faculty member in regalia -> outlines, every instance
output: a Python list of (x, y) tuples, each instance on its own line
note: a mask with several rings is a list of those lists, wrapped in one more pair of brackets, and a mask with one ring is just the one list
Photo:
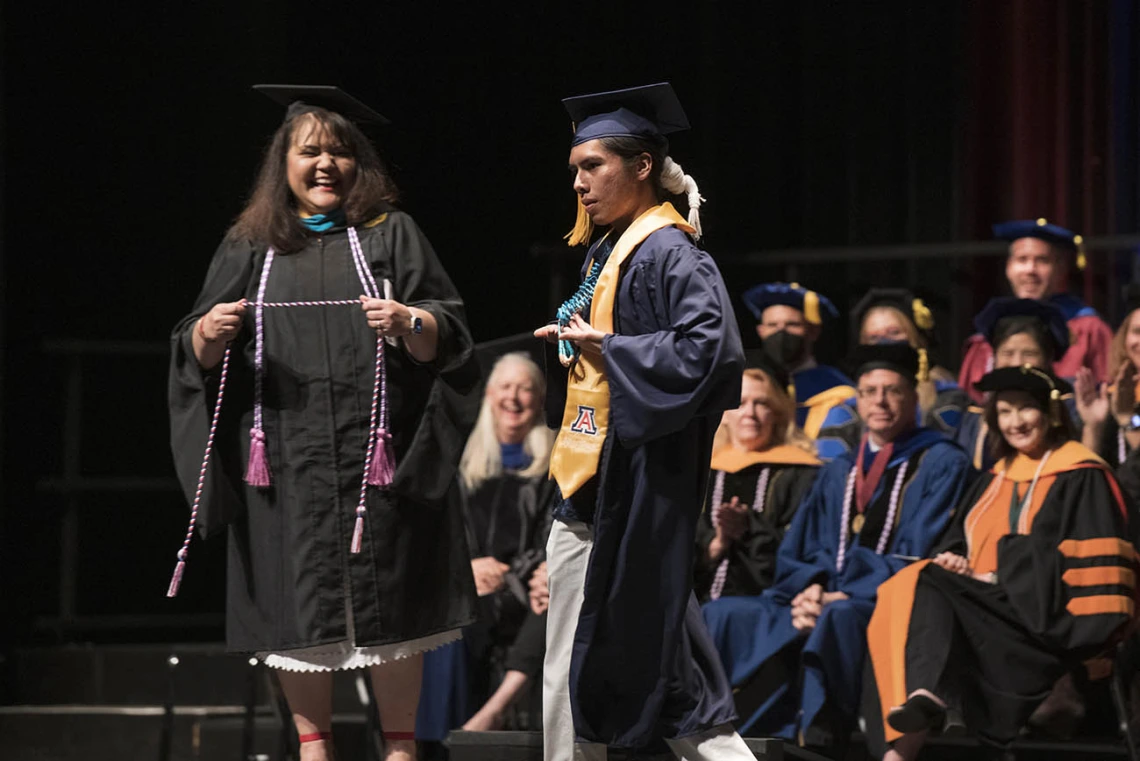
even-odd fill
[[(551, 458), (551, 473), (559, 488), (547, 552), (549, 600), (544, 686), (544, 748), (546, 759), (605, 758), (606, 746), (672, 751), (685, 759), (753, 761), (752, 754), (730, 724), (735, 717), (730, 689), (704, 626), (692, 585), (696, 525), (705, 489), (713, 437), (722, 412), (739, 404), (743, 355), (739, 332), (721, 275), (712, 257), (698, 247), (700, 195), (695, 182), (669, 155), (666, 134), (688, 128), (687, 118), (669, 84), (570, 98), (564, 102), (576, 126), (568, 162), (581, 208), (571, 243), (588, 243), (593, 225), (608, 229), (588, 250), (580, 289), (558, 310), (555, 325), (538, 329), (536, 335), (559, 343), (559, 356), (569, 369), (552, 364), (549, 381), (548, 410), (559, 431)], [(682, 217), (667, 199), (685, 193), (689, 217)]]
[(773, 583), (778, 546), (820, 468), (814, 444), (795, 423), (795, 404), (788, 391), (789, 377), (786, 369), (762, 350), (748, 354), (750, 367), (743, 374), (740, 407), (725, 412), (714, 442), (710, 476), (704, 507), (697, 530), (696, 591), (701, 602), (726, 596), (758, 595)]
[(867, 430), (857, 451), (846, 453), (824, 466), (779, 548), (776, 583), (759, 597), (724, 597), (703, 607), (705, 617), (736, 692), (742, 732), (752, 735), (774, 735), (814, 745), (842, 744), (852, 729), (861, 696), (865, 643), (864, 631), (873, 611), (877, 586), (917, 557), (924, 557), (947, 526), (965, 483), (968, 465), (965, 453), (941, 434), (915, 425), (918, 353), (906, 343), (858, 346), (854, 354), (859, 412)]
[[(173, 329), (169, 395), (173, 448), (179, 476), (203, 534), (228, 530), (227, 645), (231, 651), (254, 653), (277, 673), (300, 737), (302, 761), (334, 758), (330, 736), (332, 672), (367, 667), (371, 671), (389, 759), (412, 759), (422, 652), (456, 639), (475, 618), (475, 594), (461, 513), (445, 502), (464, 441), (455, 393), (466, 393), (477, 379), (462, 301), (423, 233), (412, 219), (393, 205), (396, 191), (372, 145), (354, 122), (385, 122), (382, 116), (335, 87), (258, 86), (261, 91), (289, 108), (265, 155), (250, 200), (216, 252), (194, 307)], [(176, 594), (185, 563), (193, 522), (169, 593)]]
[(973, 486), (935, 559), (914, 564), (883, 584), (867, 635), (890, 749), (885, 759), (914, 759), (927, 733), (941, 729), (951, 708), (961, 713), (967, 727), (995, 745), (1012, 741), (1061, 675), (1105, 655), (1135, 613), (1136, 550), (1131, 542), (1128, 515), (1117, 481), (1102, 459), (1070, 437), (1061, 396), (1068, 386), (1049, 370), (1026, 365), (992, 371), (977, 386), (988, 395), (985, 413), (991, 429), (1001, 433), (994, 445), (997, 464)]

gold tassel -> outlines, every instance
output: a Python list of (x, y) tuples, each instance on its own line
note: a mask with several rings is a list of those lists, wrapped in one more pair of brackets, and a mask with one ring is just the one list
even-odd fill
[(929, 358), (926, 350), (919, 347), (918, 352), (919, 363), (916, 375), (916, 380), (920, 383), (925, 383), (929, 378)]
[(569, 246), (585, 245), (589, 243), (593, 230), (593, 224), (581, 201), (581, 196), (577, 196), (577, 216), (575, 224), (572, 230), (564, 237), (568, 242)]
[(1072, 239), (1077, 251), (1076, 264), (1077, 268), (1081, 271), (1085, 270), (1087, 266), (1087, 258), (1084, 246), (1083, 236), (1077, 235)]
[(921, 330), (926, 331), (932, 330), (934, 326), (933, 316), (930, 310), (921, 299), (915, 298), (912, 303), (912, 310), (916, 326)]
[(1056, 428), (1062, 426), (1060, 409), (1061, 403), (1061, 394), (1058, 389), (1053, 388), (1050, 393), (1050, 415), (1052, 427)]

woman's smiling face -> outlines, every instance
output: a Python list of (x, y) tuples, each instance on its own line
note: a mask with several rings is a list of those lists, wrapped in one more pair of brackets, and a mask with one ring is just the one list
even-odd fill
[(287, 156), (287, 179), (298, 209), (305, 216), (328, 213), (342, 207), (356, 179), (356, 159), (345, 146), (341, 145), (318, 120), (310, 116), (297, 121)]
[(997, 397), (995, 407), (997, 423), (1001, 434), (1010, 445), (1019, 452), (1036, 459), (1044, 454), (1049, 423), (1047, 416), (1040, 406), (1039, 402), (1028, 393), (1023, 391), (1001, 391)]

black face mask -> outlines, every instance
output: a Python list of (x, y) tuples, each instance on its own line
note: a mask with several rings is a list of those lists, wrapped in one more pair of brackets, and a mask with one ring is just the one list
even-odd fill
[(762, 341), (764, 348), (768, 354), (780, 361), (789, 371), (793, 369), (803, 361), (806, 350), (806, 344), (803, 336), (789, 333), (785, 330), (780, 330)]

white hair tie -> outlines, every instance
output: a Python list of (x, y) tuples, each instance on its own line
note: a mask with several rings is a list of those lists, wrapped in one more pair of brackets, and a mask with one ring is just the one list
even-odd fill
[(666, 157), (663, 164), (661, 178), (662, 185), (665, 190), (675, 195), (685, 194), (689, 208), (688, 222), (694, 229), (694, 238), (699, 239), (702, 235), (702, 230), (700, 222), (699, 209), (705, 199), (701, 196), (696, 182), (692, 176), (685, 174), (681, 166), (670, 157)]

